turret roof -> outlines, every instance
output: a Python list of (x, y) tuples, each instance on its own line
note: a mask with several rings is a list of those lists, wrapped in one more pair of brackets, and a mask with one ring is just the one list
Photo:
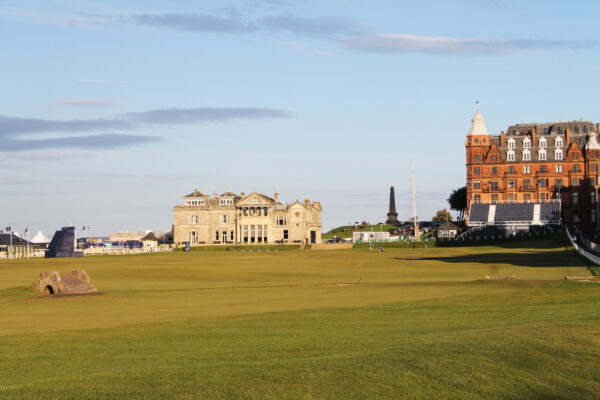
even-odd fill
[(475, 135), (489, 135), (488, 131), (485, 124), (485, 120), (481, 113), (477, 111), (472, 119), (472, 121), (468, 136)]

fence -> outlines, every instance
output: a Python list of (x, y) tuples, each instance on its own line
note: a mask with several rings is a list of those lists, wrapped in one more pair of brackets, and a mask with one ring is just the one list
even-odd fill
[[(584, 246), (580, 246), (577, 241), (571, 234), (569, 230), (570, 229), (566, 229), (567, 235), (571, 243), (576, 250), (584, 257), (597, 265), (600, 265), (600, 257), (597, 256), (587, 251), (582, 247)], [(588, 240), (588, 242), (592, 243), (596, 246), (599, 246), (594, 243)]]
[(170, 252), (174, 250), (168, 247), (148, 248), (133, 248), (133, 249), (121, 247), (122, 248), (114, 247), (93, 247), (84, 250), (84, 255), (88, 256), (103, 255), (135, 255), (151, 253)]

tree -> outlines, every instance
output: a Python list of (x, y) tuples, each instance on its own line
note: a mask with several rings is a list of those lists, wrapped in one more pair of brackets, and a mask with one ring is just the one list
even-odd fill
[(437, 211), (436, 215), (431, 219), (434, 221), (452, 221), (452, 216), (450, 212), (445, 208), (444, 209)]
[(458, 218), (460, 222), (464, 220), (464, 213), (467, 206), (467, 194), (466, 185), (457, 189), (452, 192), (447, 200), (449, 204), (451, 209), (457, 211), (459, 214)]

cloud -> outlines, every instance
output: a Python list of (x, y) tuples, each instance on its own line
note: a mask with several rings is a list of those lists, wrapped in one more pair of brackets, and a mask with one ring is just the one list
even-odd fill
[(305, 36), (325, 38), (335, 38), (341, 35), (349, 35), (364, 32), (365, 28), (360, 24), (352, 20), (336, 17), (304, 18), (293, 16), (270, 16), (261, 20), (261, 25), (270, 30), (281, 30)]
[(68, 137), (45, 139), (14, 139), (10, 138), (2, 140), (0, 147), (0, 151), (14, 151), (33, 150), (62, 148), (99, 149), (111, 149), (161, 141), (161, 138), (153, 136), (130, 135), (124, 134), (102, 134), (96, 135)]
[(205, 107), (201, 108), (195, 108), (181, 109), (177, 108), (152, 110), (144, 112), (125, 114), (128, 119), (148, 124), (190, 124), (202, 122), (225, 122), (240, 119), (286, 118), (292, 116), (288, 112), (276, 109), (243, 107), (233, 108), (216, 108)]
[[(264, 108), (242, 107), (223, 108), (207, 107), (199, 108), (182, 108), (158, 109), (141, 112), (128, 113), (105, 119), (57, 120), (0, 116), (0, 151), (17, 151), (56, 148), (74, 148), (107, 149), (156, 142), (163, 139), (159, 137), (114, 133), (114, 131), (129, 131), (147, 126), (193, 124), (213, 122), (230, 122), (235, 120), (246, 119), (286, 118), (292, 115), (283, 110)], [(80, 135), (54, 138), (23, 138), (22, 135), (41, 134), (48, 133), (70, 133)]]
[(155, 27), (168, 28), (184, 31), (199, 33), (212, 33), (239, 34), (250, 33), (254, 31), (256, 27), (244, 23), (236, 19), (220, 17), (210, 15), (192, 14), (144, 14), (131, 17), (136, 24)]
[(110, 101), (98, 99), (88, 98), (82, 98), (78, 99), (66, 99), (59, 102), (63, 105), (74, 106), (111, 106), (120, 105), (121, 103), (114, 101)]
[(548, 49), (572, 49), (596, 46), (598, 42), (588, 41), (535, 40), (523, 39), (461, 39), (446, 37), (425, 36), (408, 34), (365, 34), (341, 39), (342, 45), (348, 49), (369, 52), (400, 53), (422, 53), (442, 55), (449, 55), (460, 54), (465, 55), (472, 54), (503, 55), (526, 51), (532, 51)]

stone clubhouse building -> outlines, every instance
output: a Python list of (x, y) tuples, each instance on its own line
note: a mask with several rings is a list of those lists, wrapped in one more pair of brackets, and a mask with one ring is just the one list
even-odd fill
[(174, 206), (173, 239), (175, 245), (180, 246), (188, 243), (192, 246), (211, 245), (268, 244), (321, 243), (321, 216), (322, 208), (320, 202), (307, 199), (303, 202), (281, 203), (277, 191), (272, 198), (260, 193), (252, 193), (246, 196), (243, 192), (238, 195), (228, 191), (220, 195), (215, 193), (211, 196), (197, 189), (183, 198), (183, 205)]

